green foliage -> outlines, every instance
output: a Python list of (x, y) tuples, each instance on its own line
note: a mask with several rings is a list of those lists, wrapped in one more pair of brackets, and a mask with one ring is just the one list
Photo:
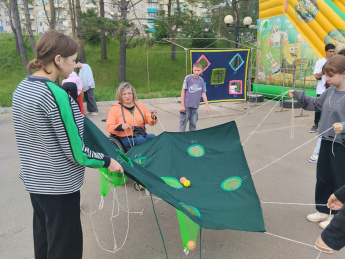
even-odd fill
[[(136, 47), (127, 50), (127, 81), (133, 84), (136, 89), (140, 99), (149, 98), (178, 97), (180, 93), (183, 80), (186, 75), (186, 57), (185, 53), (181, 52), (176, 53), (176, 61), (170, 61), (170, 45), (154, 45), (149, 52), (145, 45), (137, 45)], [(101, 60), (101, 47), (98, 45), (85, 44), (85, 49), (87, 60), (93, 71), (96, 86), (95, 91), (95, 97), (97, 101), (108, 101), (115, 100), (115, 92), (119, 84), (118, 81), (119, 44), (115, 39), (107, 38), (108, 60)], [(0, 106), (5, 107), (11, 106), (12, 95), (17, 86), (26, 76), (20, 55), (16, 54), (14, 36), (10, 34), (0, 34), (0, 73)], [(30, 60), (34, 58), (29, 43), (26, 43), (26, 49)], [(187, 73), (191, 72), (188, 54), (187, 58), (188, 66)], [(147, 69), (147, 56), (148, 58), (149, 69)], [(148, 83), (148, 71), (150, 81)]]
[(86, 10), (88, 11), (84, 12), (80, 12), (82, 23), (83, 39), (88, 43), (92, 45), (97, 45), (101, 43), (100, 32), (102, 21), (98, 15), (95, 9), (91, 8)]
[(157, 15), (157, 19), (155, 20), (154, 21), (154, 27), (155, 31), (153, 34), (154, 39), (157, 41), (159, 41), (163, 39), (164, 38), (170, 38), (170, 36), (168, 28), (166, 21), (164, 21), (165, 17), (165, 11), (161, 9)]

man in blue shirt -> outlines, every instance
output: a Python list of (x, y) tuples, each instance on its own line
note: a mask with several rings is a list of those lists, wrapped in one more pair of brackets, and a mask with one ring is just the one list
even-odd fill
[(78, 74), (81, 79), (83, 83), (83, 85), (84, 97), (87, 103), (87, 111), (88, 111), (90, 115), (98, 115), (98, 110), (94, 95), (95, 82), (94, 81), (93, 74), (91, 68), (88, 64), (84, 63), (81, 63), (80, 60), (76, 60), (76, 67), (80, 69)]

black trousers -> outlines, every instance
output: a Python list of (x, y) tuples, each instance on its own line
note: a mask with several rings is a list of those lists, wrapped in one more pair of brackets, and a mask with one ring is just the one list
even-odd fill
[(35, 258), (38, 259), (82, 259), (83, 243), (82, 231), (80, 217), (80, 191), (71, 194), (61, 195), (52, 195), (30, 194), (32, 205), (34, 210), (33, 219), (33, 231)]
[[(345, 147), (338, 143), (334, 143), (334, 152), (335, 156), (333, 156), (332, 151), (332, 142), (327, 140), (322, 140), (317, 165), (317, 180), (315, 194), (315, 200), (316, 204), (326, 204), (330, 195), (345, 184)], [(320, 212), (325, 213), (329, 213), (329, 209), (325, 206), (316, 206), (316, 209)]]
[[(319, 112), (315, 111), (314, 121), (314, 125), (318, 126), (319, 124), (320, 119), (321, 115), (321, 112)], [(321, 94), (317, 94), (317, 97), (321, 96), (319, 95)]]
[(333, 219), (327, 227), (321, 234), (322, 241), (323, 240), (326, 244), (326, 245), (333, 249), (338, 250), (339, 250), (345, 246), (345, 207), (344, 205), (334, 217)]

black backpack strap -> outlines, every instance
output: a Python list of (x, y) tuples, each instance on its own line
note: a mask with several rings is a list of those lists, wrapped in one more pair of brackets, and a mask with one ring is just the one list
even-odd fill
[(146, 122), (145, 123), (145, 118), (142, 113), (141, 111), (135, 102), (134, 101), (135, 106), (139, 111), (143, 119), (144, 124), (144, 128), (145, 128)]
[(123, 116), (124, 123), (126, 123), (125, 116), (124, 117), (124, 112), (122, 103), (119, 103), (121, 106), (122, 118)]

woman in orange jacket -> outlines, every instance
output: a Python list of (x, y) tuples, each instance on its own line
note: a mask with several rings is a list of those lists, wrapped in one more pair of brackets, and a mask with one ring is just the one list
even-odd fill
[(108, 114), (107, 119), (107, 124), (106, 128), (109, 133), (118, 136), (122, 141), (126, 148), (129, 148), (135, 145), (137, 145), (155, 137), (155, 134), (147, 134), (146, 131), (145, 125), (148, 124), (152, 126), (157, 124), (156, 109), (152, 109), (150, 113), (145, 106), (141, 103), (136, 101), (137, 99), (136, 93), (134, 87), (129, 83), (125, 82), (121, 83), (117, 90), (116, 96), (119, 103), (112, 106)]

